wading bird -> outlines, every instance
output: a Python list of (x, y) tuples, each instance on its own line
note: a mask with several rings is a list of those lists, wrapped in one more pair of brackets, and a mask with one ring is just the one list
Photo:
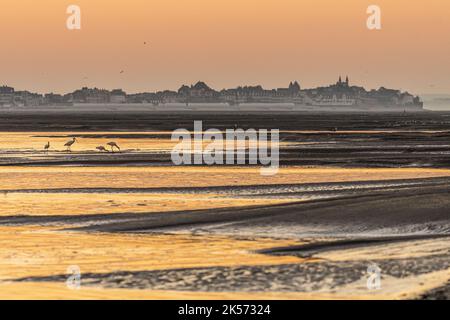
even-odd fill
[(77, 141), (75, 137), (74, 136), (73, 140), (67, 142), (64, 146), (68, 147), (67, 148), (67, 151), (71, 151), (71, 146)]
[(101, 152), (110, 152), (103, 146), (100, 146), (96, 147), (97, 150)]
[(114, 142), (110, 142), (106, 144), (111, 147), (111, 152), (114, 152), (114, 148), (117, 148), (119, 151), (120, 153), (120, 147)]
[(44, 147), (45, 152), (48, 153), (50, 146), (50, 142), (47, 142), (47, 143)]

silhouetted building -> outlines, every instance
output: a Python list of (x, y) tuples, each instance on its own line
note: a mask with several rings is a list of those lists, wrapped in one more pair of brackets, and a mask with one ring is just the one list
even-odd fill
[(119, 89), (114, 89), (116, 90), (112, 90), (110, 94), (110, 102), (113, 103), (126, 103), (127, 101), (127, 96), (125, 92), (123, 90)]
[(13, 105), (14, 96), (14, 92), (15, 92), (14, 88), (6, 86), (1, 86), (0, 89), (0, 105), (2, 106), (9, 105)]

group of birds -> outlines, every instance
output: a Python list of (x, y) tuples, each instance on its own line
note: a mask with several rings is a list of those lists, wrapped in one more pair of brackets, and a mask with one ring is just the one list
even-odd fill
[[(67, 148), (66, 151), (71, 152), (71, 148), (72, 146), (78, 140), (74, 137), (63, 145)], [(108, 142), (107, 145), (111, 147), (111, 151), (113, 154), (114, 152), (114, 148), (116, 148), (119, 152), (121, 151), (120, 148), (116, 142)], [(96, 149), (97, 150), (101, 152), (110, 152), (110, 151), (103, 146), (97, 146)], [(48, 152), (50, 148), (50, 142), (47, 142), (47, 143), (44, 147), (45, 152), (49, 153)]]

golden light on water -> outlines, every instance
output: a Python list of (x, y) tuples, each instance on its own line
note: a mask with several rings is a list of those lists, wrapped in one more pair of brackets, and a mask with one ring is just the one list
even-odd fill
[(392, 168), (351, 168), (347, 169), (333, 168), (281, 167), (277, 175), (269, 177), (261, 176), (259, 168), (245, 167), (164, 167), (115, 167), (111, 166), (81, 167), (54, 167), (50, 166), (38, 167), (21, 167), (9, 166), (0, 168), (0, 190), (41, 189), (70, 188), (152, 188), (230, 186), (265, 184), (265, 185), (280, 184), (313, 183), (356, 181), (385, 180), (450, 176), (450, 170), (446, 169)]
[[(212, 190), (199, 192), (191, 187), (238, 186), (362, 181), (405, 179), (450, 176), (449, 169), (387, 168), (374, 169), (362, 168), (349, 169), (318, 167), (282, 167), (277, 175), (269, 177), (261, 175), (258, 167), (216, 167), (137, 166), (133, 167), (103, 166), (78, 167), (45, 165), (47, 166), (0, 166), (0, 219), (39, 217), (110, 215), (125, 213), (148, 215), (156, 213), (167, 214), (176, 211), (279, 204), (302, 200), (298, 198), (235, 197), (231, 194), (219, 193)], [(83, 272), (104, 273), (119, 271), (136, 271), (202, 267), (302, 263), (306, 261), (296, 257), (255, 254), (255, 250), (299, 244), (297, 240), (283, 239), (281, 234), (277, 239), (253, 237), (242, 238), (222, 235), (195, 235), (180, 232), (169, 234), (120, 234), (67, 231), (81, 223), (67, 224), (62, 222), (43, 224), (36, 220), (25, 226), (3, 225), (0, 229), (0, 297), (12, 298), (16, 297), (35, 298), (49, 297), (66, 298), (154, 298), (207, 297), (231, 298), (225, 292), (208, 295), (200, 292), (192, 293), (107, 289), (94, 287), (84, 288), (77, 293), (71, 292), (60, 283), (14, 283), (6, 281), (23, 277), (64, 275), (68, 266), (77, 264)], [(71, 133), (1, 133), (0, 138), (0, 152), (2, 157), (32, 157), (38, 153), (43, 160), (48, 159), (39, 149), (50, 138), (57, 146), (66, 141)], [(143, 145), (146, 151), (168, 150), (171, 146), (169, 139), (152, 138), (136, 139), (115, 139), (128, 148), (133, 149)], [(307, 296), (297, 293), (267, 292), (233, 294), (232, 298), (298, 298)], [(88, 152), (94, 146), (107, 140), (101, 132), (82, 139), (79, 148)], [(172, 188), (185, 188), (181, 193), (171, 193)], [(359, 255), (366, 257), (368, 253), (360, 251)], [(60, 153), (58, 157), (66, 157), (66, 153)]]
[(88, 194), (74, 193), (37, 194), (33, 193), (16, 193), (0, 194), (0, 217), (9, 216), (50, 216), (55, 215), (60, 216), (69, 215), (67, 216), (124, 213), (146, 213), (209, 209), (245, 206), (267, 205), (290, 202), (287, 200), (265, 199), (251, 198), (232, 198), (224, 196), (212, 195), (178, 194), (139, 194), (113, 193), (106, 194), (93, 192)]

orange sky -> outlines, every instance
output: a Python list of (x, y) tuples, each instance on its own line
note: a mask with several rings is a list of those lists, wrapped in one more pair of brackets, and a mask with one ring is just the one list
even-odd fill
[[(50, 91), (67, 92), (84, 85), (103, 87), (109, 89), (120, 87), (130, 92), (176, 89), (182, 84), (203, 80), (217, 89), (245, 84), (260, 84), (268, 88), (284, 86), (291, 80), (298, 80), (303, 88), (334, 82), (339, 74), (350, 76), (351, 82), (373, 88), (383, 85), (418, 93), (450, 93), (450, 1), (444, 0), (192, 0), (1, 0), (0, 21), (0, 83), (40, 92)], [(377, 4), (382, 8), (383, 30), (370, 32), (366, 27), (366, 10), (369, 4)], [(71, 4), (80, 5), (82, 12), (82, 31), (70, 31), (66, 29), (66, 7)]]

